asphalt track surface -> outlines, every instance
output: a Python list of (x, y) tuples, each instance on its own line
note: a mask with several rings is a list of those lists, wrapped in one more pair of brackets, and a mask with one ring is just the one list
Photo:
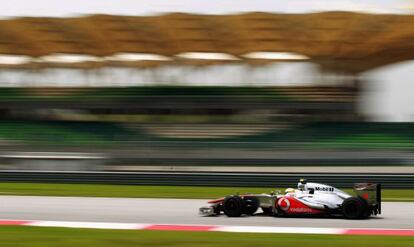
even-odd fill
[(383, 202), (383, 214), (366, 220), (347, 220), (340, 218), (279, 218), (261, 215), (260, 211), (254, 216), (235, 218), (229, 218), (223, 215), (216, 217), (202, 217), (198, 215), (198, 208), (205, 205), (206, 200), (174, 199), (145, 199), (123, 198), (96, 198), (74, 197), (46, 197), (24, 196), (0, 196), (0, 219), (29, 220), (72, 221), (105, 222), (134, 223), (165, 224), (223, 225), (242, 226), (269, 226), (292, 227), (329, 227), (352, 228), (381, 228), (414, 229), (414, 202)]

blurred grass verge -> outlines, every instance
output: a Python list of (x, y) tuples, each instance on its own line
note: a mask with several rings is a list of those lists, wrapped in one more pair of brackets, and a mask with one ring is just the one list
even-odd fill
[(152, 231), (120, 230), (67, 229), (63, 228), (50, 228), (20, 227), (0, 227), (2, 233), (0, 236), (1, 246), (16, 246), (23, 247), (40, 246), (44, 247), (53, 246), (67, 247), (80, 246), (98, 246), (102, 247), (109, 246), (186, 246), (195, 246), (199, 247), (206, 246), (231, 246), (236, 245), (240, 247), (247, 246), (305, 246), (310, 247), (314, 246), (321, 247), (334, 245), (338, 247), (355, 245), (369, 247), (386, 246), (397, 246), (401, 247), (412, 246), (414, 239), (413, 237), (371, 236), (351, 236), (329, 235), (307, 235), (281, 234), (226, 233), (214, 232), (184, 232)]
[[(56, 196), (69, 196), (92, 197), (115, 197), (138, 198), (177, 198), (200, 199), (204, 199), (220, 197), (231, 194), (240, 193), (268, 193), (273, 190), (283, 192), (283, 189), (269, 188), (233, 187), (214, 187), (192, 186), (153, 186), (131, 185), (103, 185), (81, 184), (58, 184), (36, 183), (0, 183), (0, 195)], [(414, 201), (414, 189), (384, 189), (382, 195), (384, 201)], [(350, 189), (344, 189), (349, 192), (353, 191)]]

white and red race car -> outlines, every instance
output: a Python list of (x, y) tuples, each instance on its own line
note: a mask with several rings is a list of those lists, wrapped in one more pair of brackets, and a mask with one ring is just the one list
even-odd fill
[(266, 194), (254, 194), (232, 195), (214, 200), (208, 202), (209, 206), (200, 208), (199, 213), (204, 216), (209, 216), (220, 215), (221, 212), (230, 217), (238, 217), (244, 215), (254, 215), (260, 207), (264, 214), (276, 216), (303, 216), (340, 215), (348, 219), (358, 219), (367, 218), (372, 215), (376, 215), (381, 213), (381, 185), (369, 183), (358, 183), (354, 185), (355, 197), (349, 194), (332, 186), (318, 183), (308, 183), (305, 179), (301, 179), (296, 190), (291, 188), (286, 189), (285, 194), (274, 193)]

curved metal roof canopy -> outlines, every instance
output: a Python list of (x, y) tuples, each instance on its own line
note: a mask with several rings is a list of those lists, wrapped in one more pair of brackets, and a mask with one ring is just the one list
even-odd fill
[[(36, 58), (61, 54), (73, 54), (103, 58), (117, 56), (116, 54), (152, 54), (166, 58), (150, 63), (159, 64), (177, 58), (176, 54), (222, 54), (249, 62), (253, 54), (262, 53), (297, 54), (310, 61), (320, 64), (325, 70), (357, 73), (388, 64), (414, 58), (414, 15), (386, 15), (343, 12), (328, 12), (311, 14), (287, 14), (249, 13), (237, 15), (197, 15), (176, 13), (159, 16), (148, 16), (144, 17), (100, 15), (72, 18), (20, 18), (9, 20), (0, 20), (0, 54), (15, 55), (22, 55)], [(237, 61), (236, 59), (185, 59), (185, 63), (200, 64), (201, 60), (208, 64)], [(138, 61), (128, 62), (112, 61), (129, 66), (146, 66), (147, 62)], [(261, 59), (267, 62), (273, 62), (279, 59)]]

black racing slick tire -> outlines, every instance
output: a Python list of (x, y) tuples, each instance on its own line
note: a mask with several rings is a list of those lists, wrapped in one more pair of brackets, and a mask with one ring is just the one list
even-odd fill
[(244, 201), (241, 197), (237, 196), (229, 196), (225, 198), (223, 204), (223, 211), (226, 216), (231, 217), (240, 217), (243, 213), (244, 209), (244, 205), (245, 205)]
[(260, 202), (259, 201), (257, 197), (253, 196), (244, 196), (243, 198), (244, 204), (243, 213), (247, 215), (252, 215), (258, 210)]
[(363, 199), (356, 197), (350, 197), (346, 199), (345, 199), (343, 203), (342, 204), (342, 212), (345, 218), (350, 219), (359, 219), (366, 218), (367, 216), (368, 207), (367, 203)]

